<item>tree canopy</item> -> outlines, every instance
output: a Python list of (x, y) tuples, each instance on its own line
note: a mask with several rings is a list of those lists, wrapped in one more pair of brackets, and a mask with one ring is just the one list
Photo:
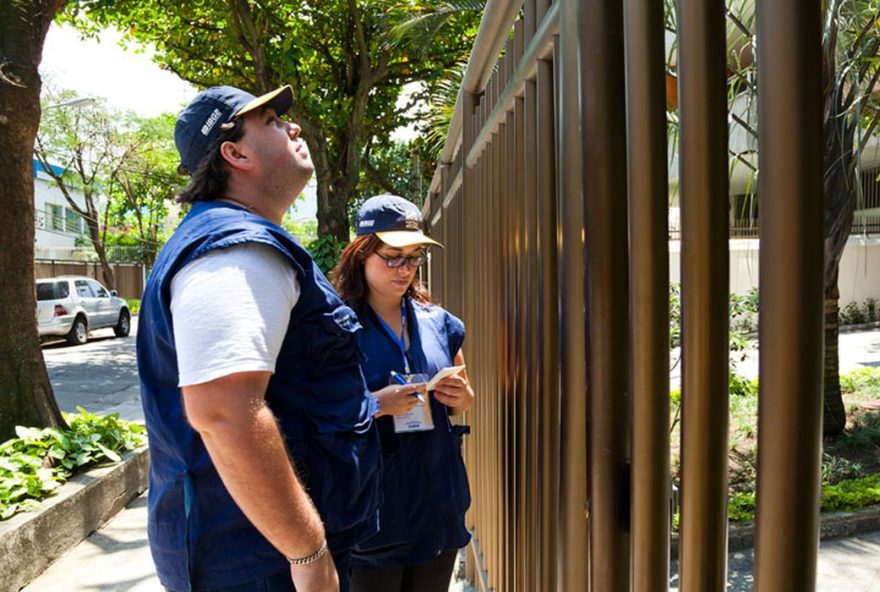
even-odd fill
[[(88, 230), (88, 238), (101, 265), (104, 284), (111, 289), (116, 288), (108, 245), (123, 245), (131, 248), (138, 256), (125, 258), (151, 264), (159, 248), (159, 235), (162, 230), (168, 202), (181, 189), (179, 176), (172, 173), (176, 165), (176, 153), (172, 141), (174, 118), (170, 115), (145, 119), (109, 108), (101, 100), (92, 100), (85, 105), (44, 109), (40, 129), (36, 139), (35, 156), (64, 196), (70, 209), (83, 219)], [(77, 98), (73, 91), (49, 91), (43, 94), (46, 104), (61, 106)], [(60, 171), (49, 165), (58, 165)]]
[[(415, 107), (426, 93), (446, 77), (446, 70), (467, 57), (480, 15), (474, 11), (458, 13), (445, 20), (429, 37), (417, 38), (392, 34), (396, 27), (420, 13), (421, 4), (386, 0), (273, 0), (257, 3), (240, 0), (210, 0), (194, 3), (160, 0), (117, 2), (110, 0), (88, 0), (71, 4), (65, 17), (88, 36), (112, 25), (122, 30), (130, 41), (155, 45), (159, 64), (199, 87), (228, 84), (260, 94), (287, 83), (294, 88), (294, 104), (288, 115), (301, 126), (317, 169), (318, 233), (348, 241), (348, 204), (357, 191), (366, 163), (381, 177), (387, 173), (370, 157), (392, 148), (392, 130), (419, 120), (422, 113)], [(423, 83), (408, 101), (400, 101), (405, 85)]]

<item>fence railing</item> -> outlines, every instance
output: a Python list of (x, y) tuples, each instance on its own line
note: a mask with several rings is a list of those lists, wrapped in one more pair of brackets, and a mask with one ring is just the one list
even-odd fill
[[(472, 485), (470, 575), (483, 591), (654, 591), (668, 588), (670, 556), (668, 342), (668, 243), (663, 2), (590, 0), (489, 0), (425, 209), (433, 232), (447, 247), (433, 254), (429, 272), (433, 293), (468, 324), (467, 358), (478, 400), (463, 419), (474, 427), (464, 449)], [(822, 236), (819, 3), (778, 0), (757, 3), (758, 29), (774, 31), (763, 38), (759, 70), (762, 174), (760, 179), (762, 328), (756, 584), (758, 590), (814, 590), (817, 547), (822, 347)], [(679, 587), (686, 592), (720, 592), (726, 589), (728, 368), (727, 327), (729, 212), (727, 202), (709, 197), (728, 194), (724, 2), (693, 0), (679, 5), (680, 186), (682, 221), (682, 462)]]

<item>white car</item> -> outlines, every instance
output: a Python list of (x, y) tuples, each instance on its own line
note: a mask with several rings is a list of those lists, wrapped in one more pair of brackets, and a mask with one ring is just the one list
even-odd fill
[(129, 335), (131, 324), (131, 315), (126, 301), (118, 297), (116, 291), (109, 291), (93, 278), (74, 276), (61, 276), (57, 277), (37, 280), (36, 285), (38, 327), (40, 337), (58, 336), (66, 338), (71, 345), (87, 343), (89, 331), (101, 328), (113, 328), (116, 336), (123, 337)]

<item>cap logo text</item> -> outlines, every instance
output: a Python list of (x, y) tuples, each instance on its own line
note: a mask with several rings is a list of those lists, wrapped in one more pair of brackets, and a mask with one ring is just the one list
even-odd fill
[(370, 219), (368, 220), (363, 220), (360, 222), (360, 226), (363, 227), (370, 227), (374, 226), (374, 220)]
[(216, 123), (218, 121), (222, 114), (219, 109), (215, 108), (200, 130), (203, 135), (208, 136), (211, 130)]

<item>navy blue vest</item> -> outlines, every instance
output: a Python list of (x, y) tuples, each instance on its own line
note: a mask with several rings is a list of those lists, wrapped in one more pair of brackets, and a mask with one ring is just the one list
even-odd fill
[[(395, 434), (392, 417), (384, 416), (377, 420), (382, 443), (384, 503), (380, 511), (380, 533), (355, 546), (351, 566), (356, 569), (405, 567), (434, 558), (443, 550), (459, 548), (469, 543), (470, 535), (464, 524), (464, 517), (471, 500), (467, 475), (461, 454), (462, 436), (470, 430), (467, 426), (450, 424), (447, 408), (431, 396), (430, 401), (435, 430)], [(416, 303), (407, 298), (406, 303), (410, 344), (407, 354), (411, 372), (431, 375), (451, 365), (464, 340), (465, 328), (461, 321), (440, 307)], [(405, 372), (399, 345), (381, 325), (377, 314), (368, 306), (360, 318), (365, 328), (356, 335), (367, 360), (362, 365), (369, 389), (374, 391), (388, 385), (390, 371)]]
[(187, 424), (182, 407), (170, 306), (170, 280), (184, 265), (209, 251), (246, 243), (261, 243), (277, 249), (295, 270), (301, 293), (293, 311), (266, 397), (279, 423), (297, 470), (324, 521), (332, 551), (343, 550), (376, 530), (377, 509), (381, 502), (379, 440), (372, 418), (375, 401), (368, 393), (359, 364), (363, 359), (355, 339), (361, 327), (354, 312), (344, 305), (304, 248), (281, 228), (236, 206), (218, 202), (197, 202), (160, 253), (150, 276), (142, 301), (137, 340), (138, 364), (151, 458), (148, 529), (152, 553), (163, 586), (175, 591), (209, 589), (246, 582), (287, 569), (287, 561), (256, 530), (238, 508), (223, 485), (198, 434)]

